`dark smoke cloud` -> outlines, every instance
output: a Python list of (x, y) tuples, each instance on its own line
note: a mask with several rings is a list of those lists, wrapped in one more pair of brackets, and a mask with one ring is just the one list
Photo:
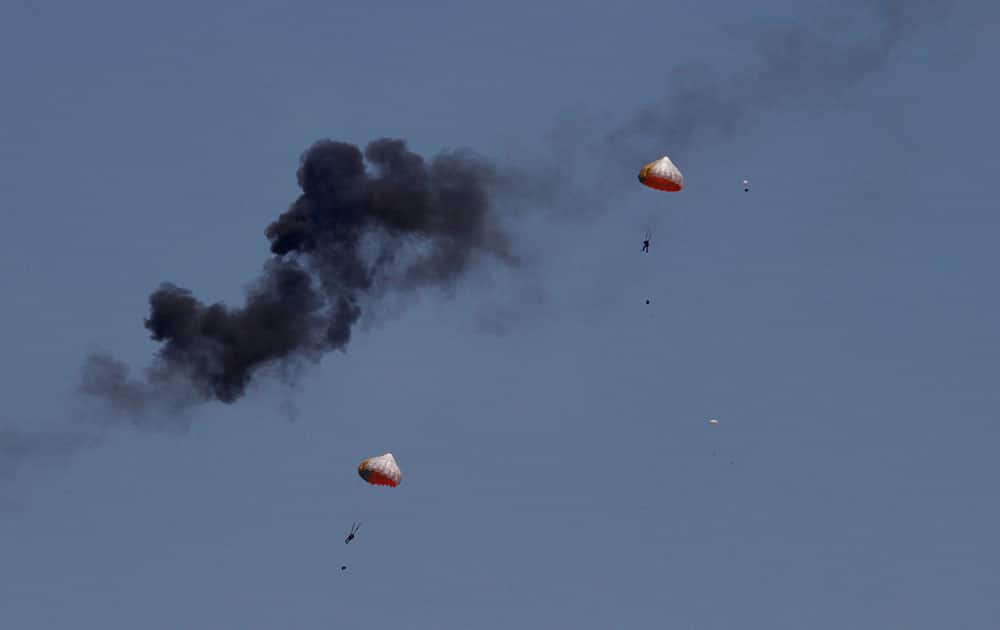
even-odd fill
[[(364, 152), (352, 144), (327, 140), (317, 142), (303, 154), (298, 172), (301, 196), (265, 230), (272, 255), (239, 308), (203, 303), (189, 291), (167, 282), (152, 294), (146, 328), (162, 346), (144, 381), (130, 378), (127, 366), (106, 355), (91, 355), (83, 371), (83, 392), (108, 399), (118, 410), (136, 418), (151, 408), (181, 410), (199, 399), (231, 403), (243, 396), (257, 371), (276, 363), (316, 360), (329, 351), (345, 349), (364, 305), (386, 292), (450, 286), (485, 257), (516, 263), (493, 201), (502, 180), (487, 163), (467, 152), (443, 153), (429, 161), (408, 150), (402, 140), (383, 139), (369, 143)], [(185, 395), (184, 382), (192, 387), (196, 396)]]

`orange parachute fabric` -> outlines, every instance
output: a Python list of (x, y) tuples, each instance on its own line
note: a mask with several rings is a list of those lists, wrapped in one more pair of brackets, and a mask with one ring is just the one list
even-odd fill
[(379, 456), (369, 458), (362, 461), (358, 467), (358, 472), (362, 479), (373, 485), (389, 486), (394, 487), (398, 486), (401, 481), (401, 470), (392, 453), (386, 453)]
[(675, 192), (682, 190), (684, 181), (682, 173), (666, 155), (645, 165), (639, 172), (638, 179), (645, 186), (662, 191)]

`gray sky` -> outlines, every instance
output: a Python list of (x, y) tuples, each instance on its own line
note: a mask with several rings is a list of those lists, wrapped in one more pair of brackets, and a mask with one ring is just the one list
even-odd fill
[[(998, 338), (995, 113), (998, 109), (994, 3), (961, 0), (948, 15), (889, 0), (856, 13), (829, 2), (412, 3), (262, 2), (238, 3), (6, 3), (0, 15), (0, 202), (8, 238), (0, 256), (4, 397), (0, 423), (0, 626), (26, 630), (81, 627), (164, 629), (386, 627), (447, 628), (991, 628), (997, 617), (1000, 512), (995, 505)], [(150, 294), (164, 280), (189, 289), (201, 300), (238, 305), (270, 254), (264, 231), (299, 195), (295, 174), (300, 154), (322, 137), (363, 145), (380, 137), (403, 138), (422, 156), (462, 147), (522, 174), (523, 189), (538, 190), (538, 177), (556, 178), (555, 196), (495, 200), (524, 265), (513, 268), (488, 260), (451, 289), (395, 294), (366, 308), (346, 349), (307, 367), (292, 387), (264, 377), (232, 405), (207, 403), (151, 432), (94, 412), (75, 393), (86, 356), (104, 350), (141, 372), (158, 349), (143, 326)], [(685, 173), (687, 190), (670, 196), (642, 188), (634, 178), (641, 162), (667, 152)], [(365, 486), (354, 470), (362, 458), (390, 450), (403, 466), (404, 483), (393, 491)], [(353, 520), (365, 521), (355, 542), (341, 543)], [(650, 254), (638, 251), (646, 228), (654, 233)]]

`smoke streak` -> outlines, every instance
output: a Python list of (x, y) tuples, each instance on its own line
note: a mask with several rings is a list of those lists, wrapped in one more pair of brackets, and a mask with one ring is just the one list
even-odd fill
[[(353, 328), (369, 306), (388, 293), (404, 294), (426, 287), (452, 287), (481, 261), (490, 259), (516, 265), (499, 200), (516, 183), (527, 194), (559, 203), (560, 194), (591, 201), (600, 191), (586, 191), (579, 180), (568, 191), (547, 189), (555, 180), (572, 181), (573, 159), (584, 154), (590, 162), (603, 154), (601, 185), (634, 184), (635, 167), (662, 152), (683, 153), (705, 146), (718, 146), (773, 112), (841, 104), (859, 86), (885, 69), (895, 51), (920, 28), (941, 22), (955, 2), (886, 0), (838, 4), (829, 15), (809, 25), (779, 24), (756, 29), (756, 48), (748, 64), (729, 77), (693, 61), (670, 71), (667, 95), (660, 101), (634, 111), (618, 125), (595, 130), (592, 125), (562, 130), (562, 156), (547, 170), (519, 164), (506, 171), (465, 152), (444, 153), (428, 161), (409, 151), (402, 140), (376, 140), (362, 150), (348, 143), (322, 140), (303, 154), (297, 175), (302, 195), (265, 230), (271, 254), (240, 307), (204, 303), (187, 290), (166, 282), (152, 293), (145, 328), (161, 347), (142, 377), (131, 377), (128, 366), (108, 355), (90, 355), (82, 370), (81, 392), (105, 402), (139, 428), (184, 429), (183, 411), (206, 401), (236, 402), (263, 368), (289, 369), (349, 345)], [(10, 431), (0, 433), (0, 461), (19, 463), (51, 453), (68, 452), (87, 442), (75, 436), (30, 436)], [(560, 177), (521, 177), (531, 173), (557, 173)], [(582, 147), (580, 138), (591, 138), (591, 147)]]

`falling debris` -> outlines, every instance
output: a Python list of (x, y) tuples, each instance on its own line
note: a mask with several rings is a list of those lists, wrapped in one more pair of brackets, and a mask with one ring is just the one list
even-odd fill
[(342, 565), (340, 568), (341, 571), (345, 571), (347, 568), (347, 566), (346, 565)]

